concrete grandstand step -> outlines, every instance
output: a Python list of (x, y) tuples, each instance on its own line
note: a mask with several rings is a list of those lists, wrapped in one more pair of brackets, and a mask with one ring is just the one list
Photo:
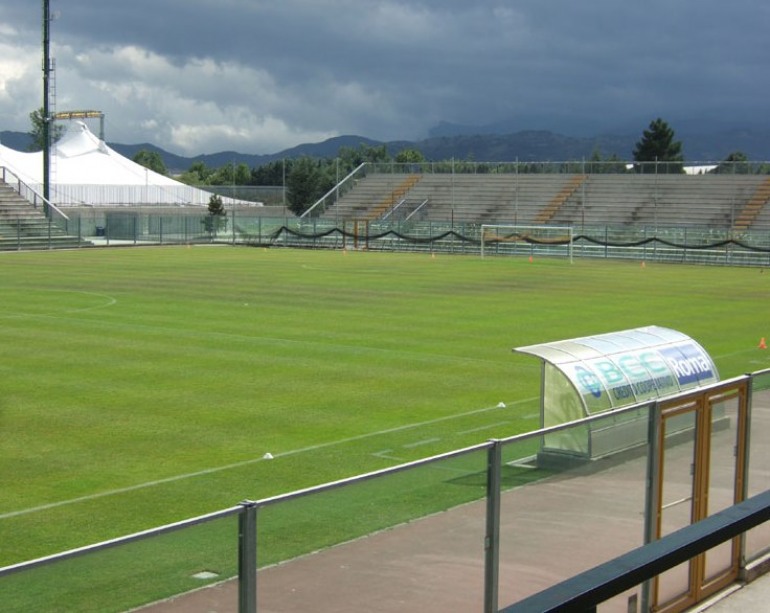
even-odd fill
[(83, 247), (84, 243), (75, 237), (52, 237), (49, 239), (45, 237), (26, 237), (17, 239), (13, 238), (0, 237), (0, 251), (36, 250), (59, 249), (73, 249)]
[(0, 182), (0, 250), (12, 250), (73, 248), (91, 244), (75, 236), (68, 235), (64, 230), (48, 219), (43, 211), (33, 205), (18, 194), (10, 185)]

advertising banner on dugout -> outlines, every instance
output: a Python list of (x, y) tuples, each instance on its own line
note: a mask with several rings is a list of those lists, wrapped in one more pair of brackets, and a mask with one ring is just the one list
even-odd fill
[[(719, 381), (717, 369), (707, 352), (691, 338), (674, 330), (653, 326), (619, 332), (517, 348), (517, 352), (536, 355), (559, 370), (572, 385), (578, 400), (586, 415), (666, 396)], [(549, 369), (544, 369), (544, 387), (546, 394), (550, 384)], [(559, 411), (558, 406), (549, 409)]]

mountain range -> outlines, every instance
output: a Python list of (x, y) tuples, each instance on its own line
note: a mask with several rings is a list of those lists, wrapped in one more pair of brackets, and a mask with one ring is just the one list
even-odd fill
[[(247, 154), (230, 151), (186, 157), (169, 152), (151, 143), (130, 144), (108, 143), (110, 147), (130, 159), (142, 150), (158, 152), (171, 173), (184, 172), (194, 162), (203, 162), (207, 167), (218, 168), (232, 163), (258, 167), (274, 161), (301, 157), (334, 158), (341, 147), (357, 148), (361, 145), (378, 146), (385, 144), (391, 156), (404, 149), (418, 149), (428, 160), (435, 161), (452, 159), (485, 162), (518, 161), (572, 161), (589, 158), (597, 152), (603, 159), (614, 155), (623, 160), (632, 160), (632, 150), (642, 134), (608, 134), (593, 136), (569, 136), (546, 130), (525, 130), (505, 132), (512, 127), (504, 123), (484, 126), (467, 126), (442, 122), (430, 131), (427, 139), (413, 141), (379, 141), (365, 137), (352, 135), (338, 136), (321, 142), (304, 144), (271, 154)], [(694, 163), (719, 162), (735, 151), (743, 152), (750, 160), (761, 161), (770, 159), (770, 128), (761, 126), (717, 125), (707, 126), (702, 124), (689, 126), (675, 132), (675, 138), (682, 142), (686, 162)], [(31, 140), (28, 133), (4, 131), (0, 133), (0, 143), (20, 151), (28, 150)]]

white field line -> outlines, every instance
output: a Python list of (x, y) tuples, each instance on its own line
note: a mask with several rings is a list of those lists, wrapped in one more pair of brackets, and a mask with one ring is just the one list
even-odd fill
[(64, 309), (53, 311), (46, 313), (9, 313), (0, 315), (0, 319), (45, 317), (46, 318), (59, 316), (62, 314), (87, 312), (97, 310), (114, 306), (118, 302), (116, 298), (107, 294), (80, 290), (52, 289), (43, 290), (37, 289), (33, 291), (44, 291), (64, 293), (80, 294), (88, 296), (93, 296), (105, 300), (104, 303), (80, 308)]
[[(1, 520), (97, 499), (121, 494), (165, 484), (225, 471), (265, 461), (270, 461), (261, 456), (242, 461), (189, 473), (164, 478), (121, 488), (114, 489), (65, 500), (45, 504), (0, 514)], [(273, 454), (274, 459), (296, 455), (379, 436), (421, 427), (450, 420), (502, 409), (495, 406), (475, 410), (459, 414), (378, 431), (298, 449)], [(528, 398), (505, 404), (509, 407), (535, 400), (535, 398)]]
[[(455, 435), (462, 436), (496, 428), (512, 423), (509, 419), (491, 424), (456, 432)], [(371, 455), (379, 458), (402, 462), (407, 460), (398, 456), (393, 455), (394, 449), (389, 448), (372, 453)], [(413, 443), (400, 445), (404, 449), (412, 449), (424, 445), (440, 441), (440, 438), (431, 438), (418, 441)], [(533, 415), (524, 417), (536, 417), (540, 414)]]
[(425, 439), (411, 443), (402, 445), (404, 448), (409, 449), (415, 448), (437, 442), (438, 442), (442, 439), (434, 437), (434, 438)]
[(499, 427), (511, 423), (509, 420), (499, 422), (478, 427), (467, 430), (461, 431), (456, 434), (460, 435), (465, 435)]

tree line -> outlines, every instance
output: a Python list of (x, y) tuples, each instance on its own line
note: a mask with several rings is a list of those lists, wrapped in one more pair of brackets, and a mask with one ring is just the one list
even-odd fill
[[(362, 143), (357, 148), (341, 147), (335, 158), (322, 158), (302, 157), (271, 162), (251, 169), (245, 164), (231, 164), (216, 169), (208, 168), (201, 162), (196, 162), (177, 179), (192, 185), (285, 186), (287, 208), (299, 216), (363, 162), (405, 164), (418, 173), (429, 164), (432, 173), (447, 172), (512, 172), (514, 164), (477, 164), (471, 160), (429, 162), (419, 150), (407, 147), (391, 157), (385, 145), (371, 146)], [(676, 139), (675, 131), (665, 120), (657, 118), (643, 131), (633, 150), (633, 163), (629, 165), (615, 154), (605, 157), (596, 149), (587, 161), (567, 164), (559, 172), (681, 174), (685, 172), (682, 142)], [(770, 168), (752, 168), (745, 153), (733, 152), (710, 172), (745, 174), (753, 172), (770, 173)], [(534, 173), (554, 170), (553, 164), (531, 162), (515, 164), (517, 172)], [(165, 172), (160, 155), (149, 152), (154, 171)], [(140, 152), (134, 160), (145, 165), (150, 161)]]
[[(422, 163), (426, 160), (418, 150), (405, 149), (392, 158), (388, 153), (386, 145), (370, 146), (362, 143), (357, 148), (341, 147), (336, 158), (320, 158), (304, 157), (274, 161), (258, 167), (250, 168), (244, 163), (227, 165), (217, 168), (210, 168), (200, 161), (194, 162), (188, 170), (175, 178), (181, 182), (197, 186), (286, 186), (287, 207), (296, 214), (300, 214), (336, 185), (346, 176), (363, 163)], [(134, 157), (134, 161), (162, 174), (168, 174), (162, 159), (158, 152), (140, 151)]]

